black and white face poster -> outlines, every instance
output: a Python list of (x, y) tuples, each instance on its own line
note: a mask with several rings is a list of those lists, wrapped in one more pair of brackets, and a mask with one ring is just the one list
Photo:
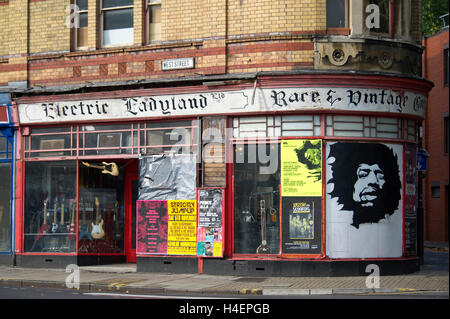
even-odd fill
[(282, 252), (285, 254), (321, 254), (321, 197), (282, 197)]

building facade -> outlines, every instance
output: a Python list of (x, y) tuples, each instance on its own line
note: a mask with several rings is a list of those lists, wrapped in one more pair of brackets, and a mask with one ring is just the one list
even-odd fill
[(433, 35), (425, 38), (422, 43), (425, 48), (423, 57), (424, 61), (423, 66), (424, 71), (423, 76), (436, 84), (429, 93), (428, 106), (423, 128), (423, 147), (430, 153), (428, 167), (423, 182), (424, 214), (424, 239), (429, 241), (442, 242), (448, 241), (448, 182), (449, 172), (448, 168), (449, 138), (449, 63), (449, 31), (447, 27)]
[(377, 261), (390, 273), (418, 270), (416, 234), (417, 178), (415, 167), (419, 127), (425, 115), (428, 94), (433, 84), (421, 77), (422, 50), (420, 33), (421, 1), (303, 1), (227, 0), (190, 3), (176, 0), (5, 1), (0, 7), (3, 24), (0, 67), (2, 87), (12, 95), (17, 129), (17, 174), (15, 242), (16, 264), (61, 267), (70, 263), (91, 264), (123, 261), (136, 262), (138, 271), (171, 271), (238, 274), (285, 275), (364, 273), (365, 264)]

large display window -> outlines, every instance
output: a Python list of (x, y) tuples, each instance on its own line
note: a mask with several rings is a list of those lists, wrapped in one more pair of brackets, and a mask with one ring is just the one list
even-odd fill
[[(123, 173), (114, 162), (109, 163), (107, 162), (100, 163), (80, 161), (79, 178), (79, 226), (78, 251), (80, 254), (87, 253), (124, 253), (124, 223), (124, 213), (123, 209), (124, 205), (124, 178)], [(103, 164), (107, 168), (99, 169)], [(107, 169), (110, 164), (111, 170)]]
[(280, 194), (279, 189), (281, 181), (280, 170), (280, 155), (278, 143), (266, 143), (262, 144), (234, 144), (234, 249), (234, 253), (241, 254), (280, 254)]
[(3, 181), (0, 185), (0, 252), (6, 252), (11, 250), (11, 219), (10, 208), (11, 186), (11, 163), (0, 163), (0, 175), (3, 179)]
[(76, 230), (75, 226), (76, 202), (76, 176), (77, 170), (76, 165), (76, 161), (62, 161), (58, 162), (32, 162), (26, 163), (24, 219), (24, 252), (40, 252), (63, 253), (75, 252), (76, 248)]

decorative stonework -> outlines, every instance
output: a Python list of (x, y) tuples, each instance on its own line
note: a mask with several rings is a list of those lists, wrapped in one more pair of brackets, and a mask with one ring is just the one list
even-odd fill
[(334, 69), (355, 70), (362, 71), (400, 73), (398, 74), (419, 76), (421, 69), (421, 49), (417, 46), (392, 42), (370, 40), (368, 39), (363, 39), (356, 42), (316, 42), (315, 62), (314, 63), (315, 69)]

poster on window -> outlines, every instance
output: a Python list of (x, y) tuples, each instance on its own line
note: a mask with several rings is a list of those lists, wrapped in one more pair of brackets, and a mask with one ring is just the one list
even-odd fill
[(197, 242), (197, 255), (207, 257), (223, 257), (223, 237), (222, 235), (224, 198), (223, 194), (224, 190), (220, 188), (206, 188), (198, 190), (198, 219)]
[(196, 255), (196, 248), (197, 234), (196, 230), (197, 226), (197, 205), (196, 200), (168, 200), (168, 245), (167, 254), (180, 255)]
[(151, 200), (139, 200), (136, 202), (137, 216), (137, 241), (136, 250), (137, 254), (167, 254), (168, 219), (168, 210), (167, 201)]
[(137, 200), (137, 241), (136, 254), (157, 254), (180, 255), (196, 255), (196, 249), (197, 209), (195, 200)]
[(282, 196), (322, 196), (322, 140), (306, 140), (296, 139), (294, 140), (281, 140), (281, 188)]
[(410, 255), (415, 255), (417, 252), (417, 179), (417, 171), (416, 169), (417, 165), (416, 148), (411, 146), (405, 147), (405, 220), (405, 254)]
[(282, 252), (285, 254), (321, 254), (321, 216), (322, 212), (321, 205), (321, 197), (282, 197)]
[(326, 147), (327, 161), (326, 174), (327, 178), (326, 187), (326, 229), (327, 255), (331, 258), (369, 258), (402, 257), (403, 241), (402, 235), (403, 221), (402, 214), (403, 146), (398, 144), (343, 142), (329, 142)]

